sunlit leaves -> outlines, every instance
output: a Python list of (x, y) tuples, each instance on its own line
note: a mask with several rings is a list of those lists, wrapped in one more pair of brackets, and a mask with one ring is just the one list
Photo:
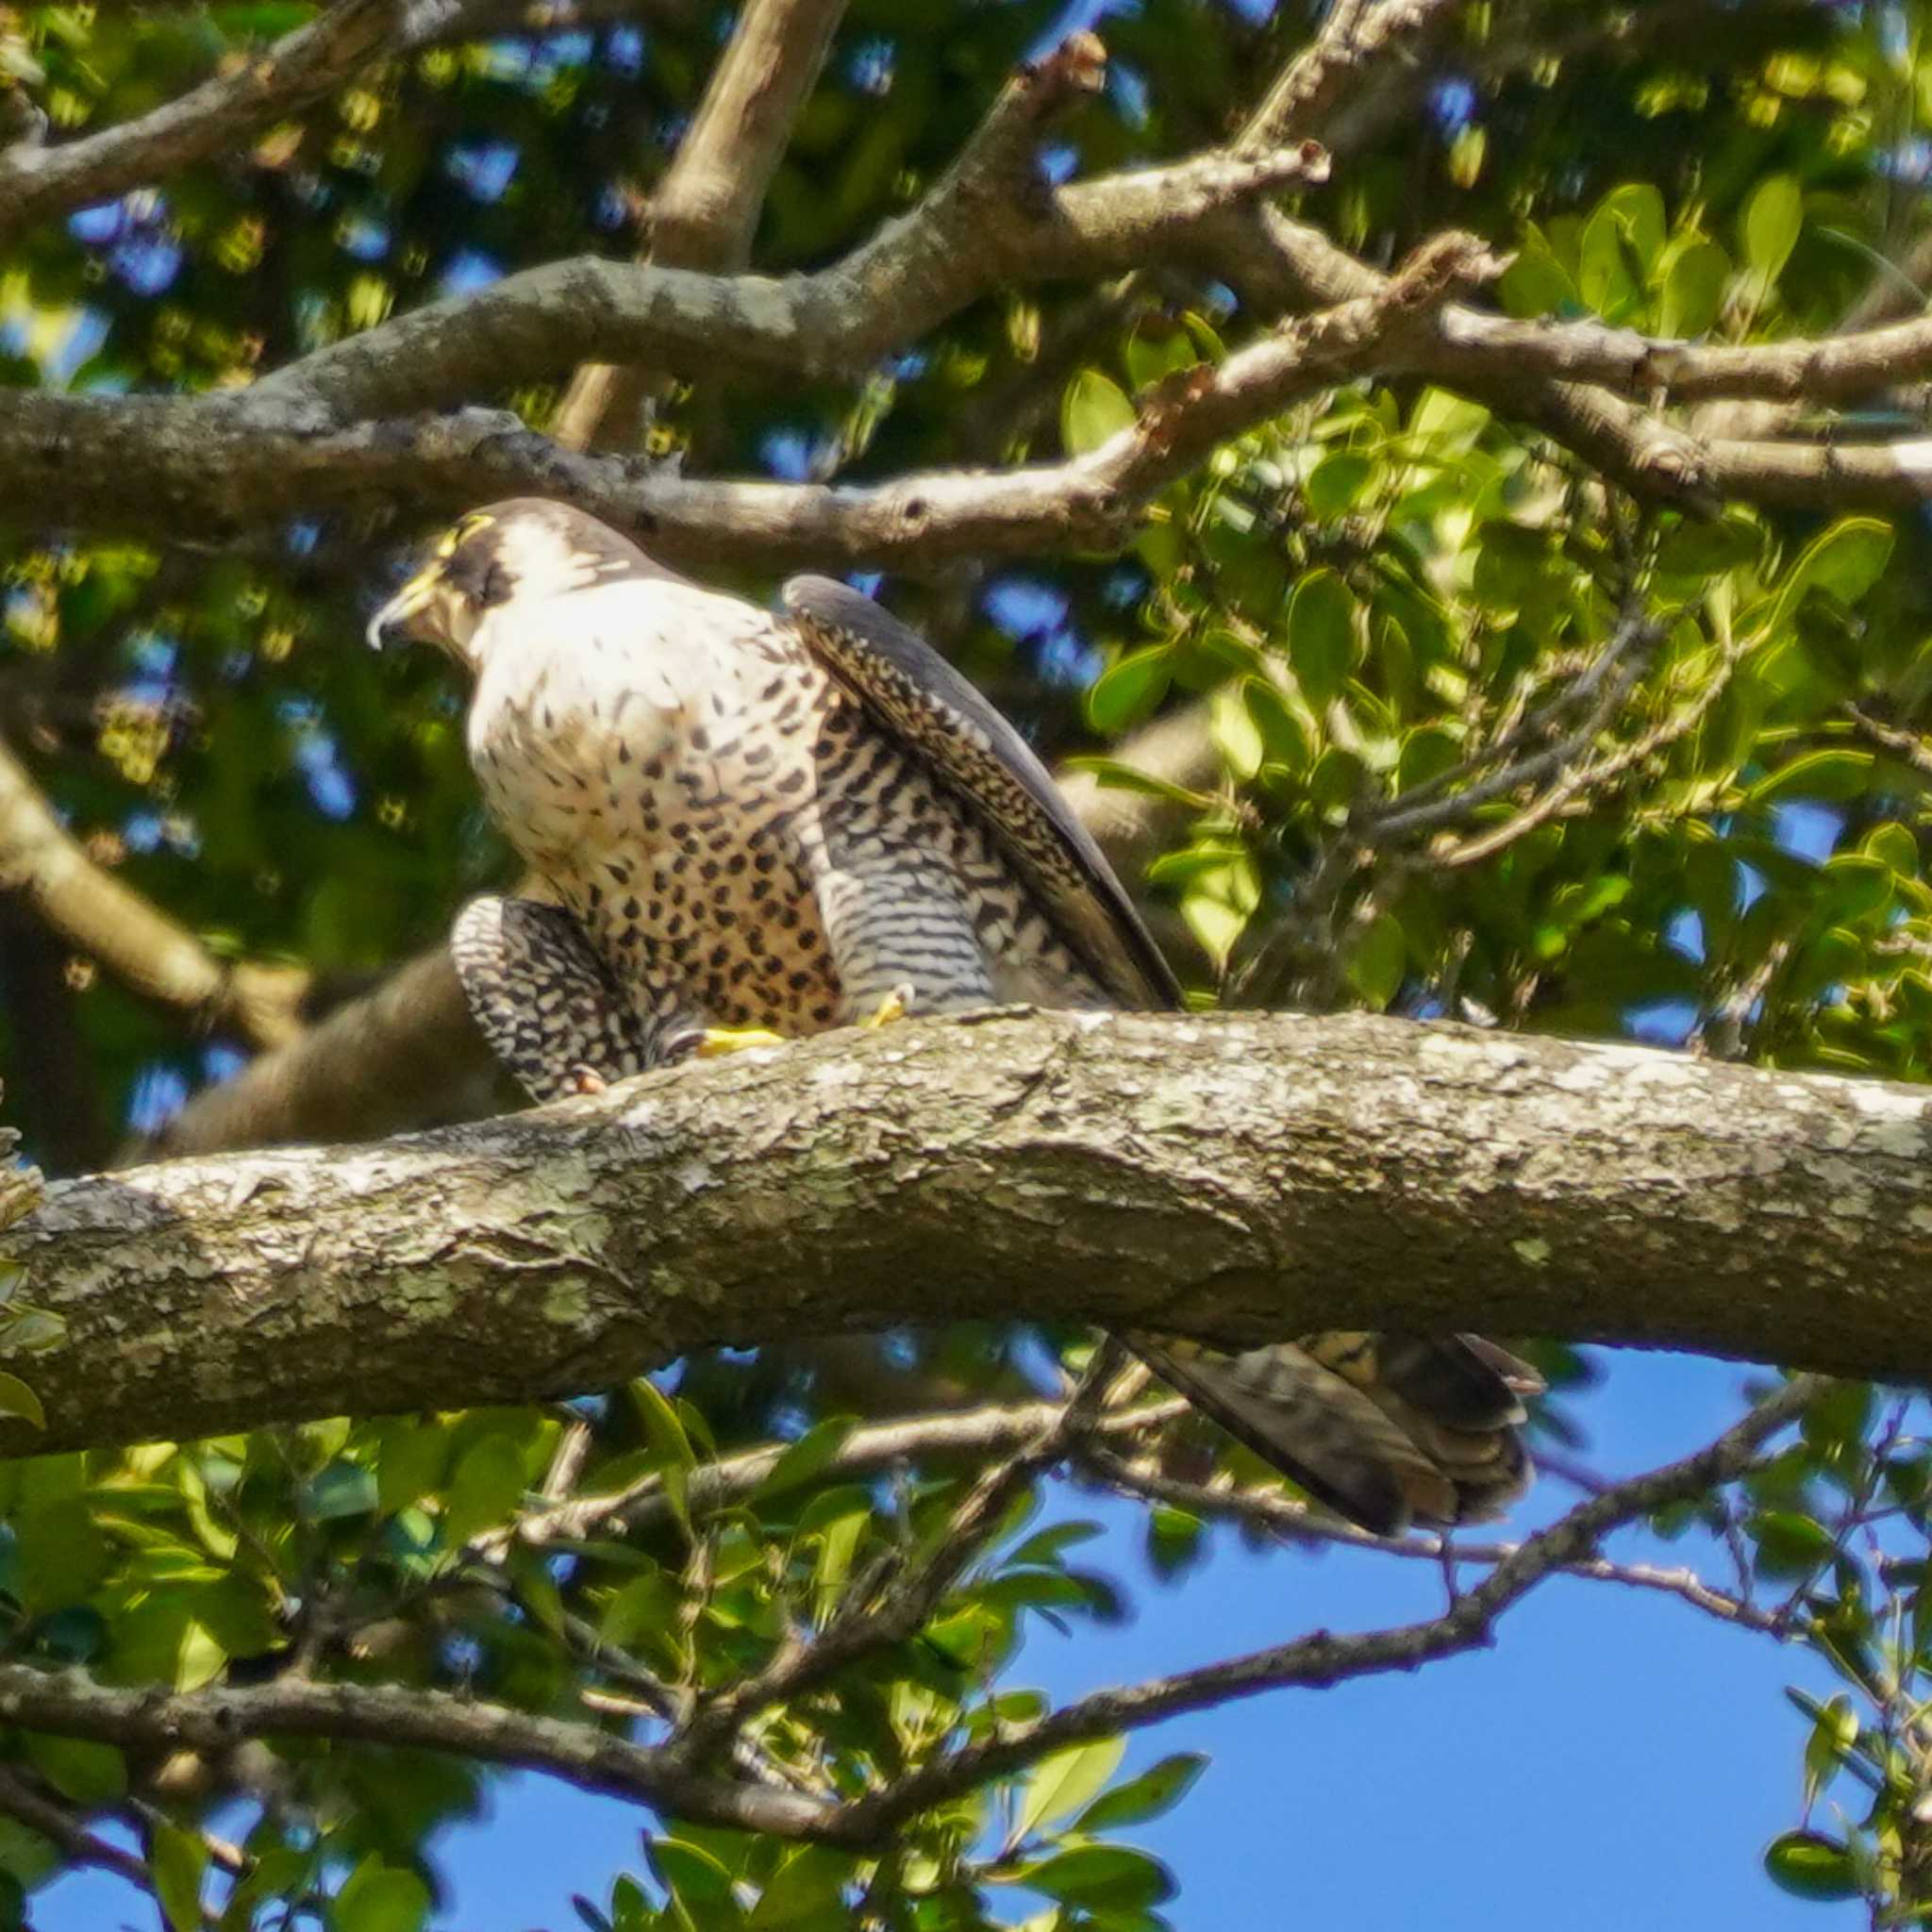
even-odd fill
[(1775, 281), (1796, 244), (1803, 221), (1803, 196), (1797, 181), (1788, 173), (1767, 175), (1752, 192), (1742, 214), (1741, 230), (1746, 264), (1768, 285)]
[(1356, 602), (1345, 584), (1333, 572), (1316, 569), (1297, 583), (1288, 612), (1287, 632), (1289, 659), (1299, 686), (1310, 704), (1320, 708), (1339, 696), (1356, 658)]
[(1162, 1758), (1146, 1771), (1114, 1787), (1097, 1799), (1077, 1819), (1077, 1827), (1088, 1834), (1137, 1825), (1164, 1815), (1188, 1794), (1208, 1766), (1208, 1758), (1201, 1753), (1177, 1753)]
[(1094, 449), (1135, 422), (1134, 405), (1118, 385), (1101, 372), (1091, 368), (1080, 371), (1069, 386), (1062, 402), (1061, 425), (1062, 441), (1069, 454), (1085, 454)]
[(1010, 1833), (1015, 1843), (1026, 1841), (1040, 1826), (1053, 1823), (1084, 1807), (1107, 1784), (1120, 1765), (1124, 1752), (1124, 1739), (1103, 1739), (1042, 1758), (1030, 1772), (1023, 1785)]
[(426, 1922), (430, 1904), (428, 1891), (416, 1873), (387, 1866), (374, 1854), (360, 1863), (329, 1903), (327, 1922), (330, 1932), (420, 1932)]
[(203, 1882), (208, 1862), (208, 1846), (202, 1834), (163, 1823), (155, 1826), (152, 1836), (152, 1865), (156, 1890), (172, 1932), (200, 1932), (202, 1922), (201, 1901)]

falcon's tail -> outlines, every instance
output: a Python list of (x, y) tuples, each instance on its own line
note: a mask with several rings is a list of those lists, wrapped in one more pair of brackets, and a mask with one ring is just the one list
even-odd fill
[(1124, 1339), (1151, 1368), (1240, 1441), (1330, 1507), (1373, 1533), (1394, 1536), (1414, 1523), (1445, 1527), (1499, 1515), (1527, 1487), (1530, 1470), (1516, 1426), (1526, 1419), (1523, 1399), (1544, 1386), (1533, 1367), (1474, 1335), (1423, 1341), (1361, 1332), (1321, 1334), (1230, 1356), (1176, 1337), (1134, 1334)]

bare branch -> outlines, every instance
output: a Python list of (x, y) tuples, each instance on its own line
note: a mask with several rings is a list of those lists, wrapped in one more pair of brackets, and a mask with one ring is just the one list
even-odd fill
[[(111, 1872), (150, 1897), (158, 1898), (155, 1874), (143, 1860), (91, 1832), (70, 1808), (34, 1790), (24, 1777), (8, 1770), (0, 1769), (0, 1812), (53, 1842), (72, 1864)], [(212, 1924), (211, 1914), (203, 1913), (203, 1924)]]
[(1680, 1461), (1610, 1487), (1521, 1545), (1437, 1620), (1390, 1629), (1342, 1637), (1321, 1632), (1241, 1657), (1133, 1686), (1092, 1693), (1029, 1725), (1009, 1729), (914, 1773), (883, 1791), (843, 1807), (846, 1821), (865, 1835), (882, 1835), (914, 1813), (995, 1777), (1005, 1776), (1058, 1749), (1269, 1690), (1295, 1687), (1324, 1688), (1341, 1681), (1421, 1665), (1489, 1643), (1495, 1621), (1553, 1573), (1591, 1556), (1604, 1534), (1672, 1502), (1696, 1496), (1748, 1471), (1764, 1441), (1797, 1418), (1822, 1385), (1799, 1376), (1704, 1449)]
[(1322, 176), (1326, 158), (1309, 143), (1248, 155), (1214, 149), (1177, 162), (1046, 190), (1023, 166), (1032, 135), (1083, 70), (1064, 62), (1028, 71), (1004, 92), (970, 145), (917, 208), (828, 269), (780, 278), (723, 275), (581, 257), (508, 276), (485, 289), (424, 306), (288, 365), (245, 391), (237, 404), (273, 423), (293, 406), (308, 405), (308, 426), (339, 424), (458, 400), (564, 369), (586, 346), (609, 362), (648, 362), (684, 373), (750, 370), (808, 375), (860, 375), (891, 350), (924, 334), (1003, 280), (1080, 279), (1142, 263), (1153, 251), (1183, 255), (1224, 209), (1278, 186)]
[[(1011, 1456), (1040, 1438), (1062, 1417), (1064, 1404), (1041, 1402), (943, 1411), (854, 1429), (824, 1466), (825, 1475), (839, 1477), (877, 1474), (905, 1462)], [(626, 1535), (669, 1517), (672, 1513), (661, 1476), (654, 1472), (614, 1492), (579, 1498), (528, 1512), (511, 1528), (479, 1540), (478, 1555), (500, 1556), (513, 1541), (540, 1545), (557, 1539), (580, 1539), (591, 1534)], [(701, 1465), (689, 1474), (687, 1507), (693, 1516), (703, 1516), (749, 1496), (770, 1475), (790, 1445), (777, 1441)], [(1093, 1434), (1101, 1439), (1142, 1433), (1187, 1413), (1188, 1404), (1176, 1399), (1112, 1411), (1094, 1420)]]
[(1464, 9), (1464, 0), (1335, 0), (1318, 35), (1281, 73), (1243, 128), (1243, 142), (1272, 146), (1292, 136), (1322, 139), (1346, 104), (1362, 90), (1365, 78), (1375, 67), (1417, 68), (1434, 42), (1445, 37)]
[[(1230, 1521), (1270, 1532), (1291, 1541), (1335, 1543), (1399, 1557), (1442, 1563), (1494, 1565), (1514, 1558), (1525, 1545), (1507, 1541), (1475, 1541), (1424, 1532), (1399, 1538), (1374, 1536), (1276, 1488), (1252, 1489), (1186, 1482), (1092, 1443), (1076, 1455), (1076, 1466), (1123, 1492), (1168, 1505), (1206, 1518)], [(1713, 1586), (1687, 1567), (1668, 1571), (1641, 1563), (1620, 1563), (1596, 1555), (1562, 1563), (1560, 1574), (1672, 1595), (1721, 1621), (1779, 1638), (1790, 1634), (1788, 1622)]]

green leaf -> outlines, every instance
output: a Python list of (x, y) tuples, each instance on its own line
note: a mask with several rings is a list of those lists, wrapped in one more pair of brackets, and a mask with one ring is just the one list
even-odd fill
[(1318, 712), (1339, 695), (1357, 660), (1356, 601), (1350, 590), (1333, 571), (1324, 568), (1308, 574), (1297, 584), (1289, 608), (1288, 641), (1290, 661), (1304, 695)]
[(24, 1890), (32, 1890), (61, 1868), (61, 1855), (50, 1840), (9, 1818), (0, 1817), (0, 1872), (13, 1877)]
[(480, 1532), (506, 1524), (522, 1502), (525, 1488), (525, 1458), (521, 1448), (505, 1435), (491, 1435), (473, 1444), (458, 1464), (446, 1494), (442, 1515), (443, 1547), (453, 1552), (460, 1549)]
[(1507, 313), (1518, 319), (1539, 317), (1576, 307), (1579, 298), (1573, 280), (1535, 222), (1525, 222), (1514, 259), (1497, 285), (1497, 296)]
[(85, 1597), (107, 1572), (111, 1554), (85, 1502), (76, 1496), (28, 1507), (14, 1521), (20, 1597), (26, 1608), (38, 1614)]
[(1067, 1849), (1018, 1874), (1022, 1884), (1063, 1903), (1096, 1909), (1114, 1907), (1133, 1908), (1159, 1904), (1174, 1895), (1174, 1881), (1163, 1864), (1143, 1853), (1124, 1846), (1094, 1845)]
[(659, 1881), (688, 1909), (702, 1907), (716, 1910), (732, 1903), (733, 1879), (728, 1869), (707, 1850), (675, 1837), (646, 1840), (646, 1854)]
[(1131, 651), (1113, 663), (1091, 687), (1086, 697), (1087, 721), (1095, 731), (1107, 736), (1116, 736), (1143, 721), (1165, 696), (1172, 677), (1173, 651), (1168, 644), (1154, 644)]
[(127, 1780), (125, 1761), (119, 1748), (107, 1744), (26, 1731), (22, 1735), (26, 1757), (40, 1774), (59, 1792), (75, 1803), (92, 1807), (115, 1803), (125, 1795)]
[(1117, 384), (1096, 369), (1081, 369), (1070, 384), (1062, 398), (1061, 429), (1063, 446), (1070, 454), (1080, 455), (1095, 449), (1137, 420), (1133, 403)]
[(1250, 782), (1258, 773), (1265, 755), (1264, 740), (1251, 714), (1241, 686), (1226, 686), (1214, 693), (1209, 705), (1209, 733), (1232, 777)]
[(208, 1858), (208, 1846), (198, 1831), (184, 1830), (163, 1821), (153, 1827), (151, 1861), (156, 1892), (173, 1932), (198, 1932), (202, 1922), (201, 1889)]
[(1746, 794), (1749, 805), (1763, 806), (1790, 799), (1840, 802), (1864, 794), (1872, 776), (1875, 760), (1873, 752), (1849, 749), (1824, 749), (1798, 757), (1757, 782)]
[(1317, 517), (1325, 521), (1341, 516), (1350, 509), (1377, 471), (1377, 463), (1371, 458), (1357, 451), (1341, 450), (1325, 457), (1310, 473), (1304, 490), (1309, 509)]
[(1756, 1567), (1765, 1578), (1789, 1580), (1805, 1577), (1830, 1556), (1833, 1541), (1829, 1533), (1819, 1522), (1795, 1510), (1766, 1510), (1754, 1515), (1747, 1527), (1757, 1546)]
[(1776, 280), (1796, 243), (1803, 222), (1803, 196), (1796, 178), (1788, 173), (1769, 175), (1758, 184), (1746, 204), (1741, 221), (1746, 263), (1769, 283)]
[(1577, 284), (1583, 302), (1607, 320), (1621, 320), (1645, 288), (1666, 238), (1666, 221), (1661, 193), (1649, 182), (1630, 182), (1612, 189), (1600, 199), (1584, 226), (1579, 247)]
[(373, 1853), (360, 1863), (329, 1904), (328, 1922), (332, 1932), (420, 1932), (428, 1916), (430, 1898), (424, 1881), (412, 1871), (385, 1865), (379, 1857)]
[(1208, 810), (1216, 803), (1209, 795), (1188, 789), (1163, 777), (1121, 761), (1098, 756), (1084, 756), (1063, 759), (1060, 770), (1090, 774), (1102, 789), (1122, 790), (1158, 798), (1197, 811)]
[(311, 1522), (325, 1522), (375, 1513), (380, 1500), (377, 1476), (365, 1465), (341, 1458), (325, 1467), (303, 1486), (297, 1500), (301, 1514)]
[(42, 1404), (32, 1389), (17, 1376), (0, 1371), (0, 1416), (25, 1419), (37, 1428), (45, 1429), (45, 1417)]
[(1399, 992), (1407, 969), (1407, 946), (1398, 919), (1386, 909), (1366, 924), (1356, 929), (1348, 945), (1345, 965), (1346, 977), (1367, 1005), (1375, 1010), (1385, 1009)]
[(1301, 719), (1284, 695), (1267, 679), (1257, 677), (1245, 680), (1241, 690), (1250, 717), (1262, 741), (1266, 763), (1277, 767), (1288, 779), (1299, 779), (1308, 769), (1311, 754), (1308, 739)]
[(379, 1507), (387, 1514), (397, 1513), (437, 1488), (444, 1477), (451, 1433), (444, 1424), (432, 1421), (392, 1419), (378, 1425), (376, 1461)]
[(1848, 605), (1856, 604), (1883, 574), (1893, 548), (1894, 533), (1891, 524), (1866, 516), (1840, 519), (1801, 552), (1781, 581), (1767, 628), (1774, 638), (1789, 626), (1807, 592), (1814, 589), (1828, 592)]
[(772, 1470), (751, 1495), (755, 1504), (812, 1482), (833, 1461), (857, 1424), (855, 1417), (831, 1417), (822, 1422), (786, 1448)]
[(1457, 765), (1464, 756), (1462, 743), (1453, 732), (1441, 724), (1426, 724), (1407, 733), (1402, 742), (1396, 769), (1399, 790), (1403, 792), (1410, 791)]
[(1805, 1751), (1805, 1803), (1808, 1808), (1857, 1743), (1860, 1726), (1850, 1698), (1840, 1692), (1820, 1708)]
[(1011, 1832), (1012, 1842), (1023, 1842), (1042, 1825), (1080, 1809), (1101, 1790), (1118, 1769), (1125, 1751), (1125, 1737), (1118, 1735), (1071, 1748), (1042, 1758), (1032, 1767), (1024, 1784)]
[(1729, 257), (1720, 245), (1705, 238), (1690, 239), (1672, 248), (1664, 273), (1658, 309), (1658, 331), (1668, 337), (1692, 338), (1710, 329), (1721, 311), (1731, 270)]
[(1218, 962), (1225, 961), (1259, 902), (1259, 886), (1253, 863), (1246, 856), (1214, 864), (1196, 874), (1181, 901), (1182, 916), (1208, 956)]
[(1006, 1558), (1013, 1565), (1039, 1565), (1057, 1561), (1065, 1551), (1089, 1541), (1105, 1533), (1099, 1523), (1083, 1520), (1069, 1520), (1051, 1524), (1029, 1537)]
[(850, 1859), (824, 1847), (804, 1846), (792, 1852), (766, 1886), (745, 1921), (748, 1932), (847, 1932), (854, 1920), (842, 1898), (842, 1884), (850, 1872)]
[(1920, 870), (1918, 840), (1908, 826), (1896, 822), (1888, 822), (1873, 827), (1863, 841), (1863, 851), (1899, 878), (1917, 879)]
[(1764, 1855), (1765, 1869), (1773, 1881), (1789, 1893), (1809, 1900), (1825, 1901), (1857, 1898), (1861, 1893), (1848, 1848), (1842, 1841), (1808, 1831), (1791, 1831), (1774, 1840)]
[(1205, 1753), (1179, 1753), (1161, 1759), (1146, 1771), (1099, 1797), (1075, 1823), (1081, 1833), (1095, 1834), (1139, 1824), (1165, 1814), (1186, 1796), (1209, 1762)]

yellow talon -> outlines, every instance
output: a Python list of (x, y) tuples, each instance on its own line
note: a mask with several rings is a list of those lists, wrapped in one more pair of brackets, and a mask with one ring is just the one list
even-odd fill
[(695, 1051), (698, 1058), (715, 1058), (753, 1048), (786, 1044), (784, 1037), (764, 1028), (714, 1028), (704, 1029)]
[(875, 1029), (905, 1018), (909, 1010), (914, 991), (910, 984), (902, 984), (890, 991), (881, 1001), (872, 1015), (858, 1023), (863, 1028)]

